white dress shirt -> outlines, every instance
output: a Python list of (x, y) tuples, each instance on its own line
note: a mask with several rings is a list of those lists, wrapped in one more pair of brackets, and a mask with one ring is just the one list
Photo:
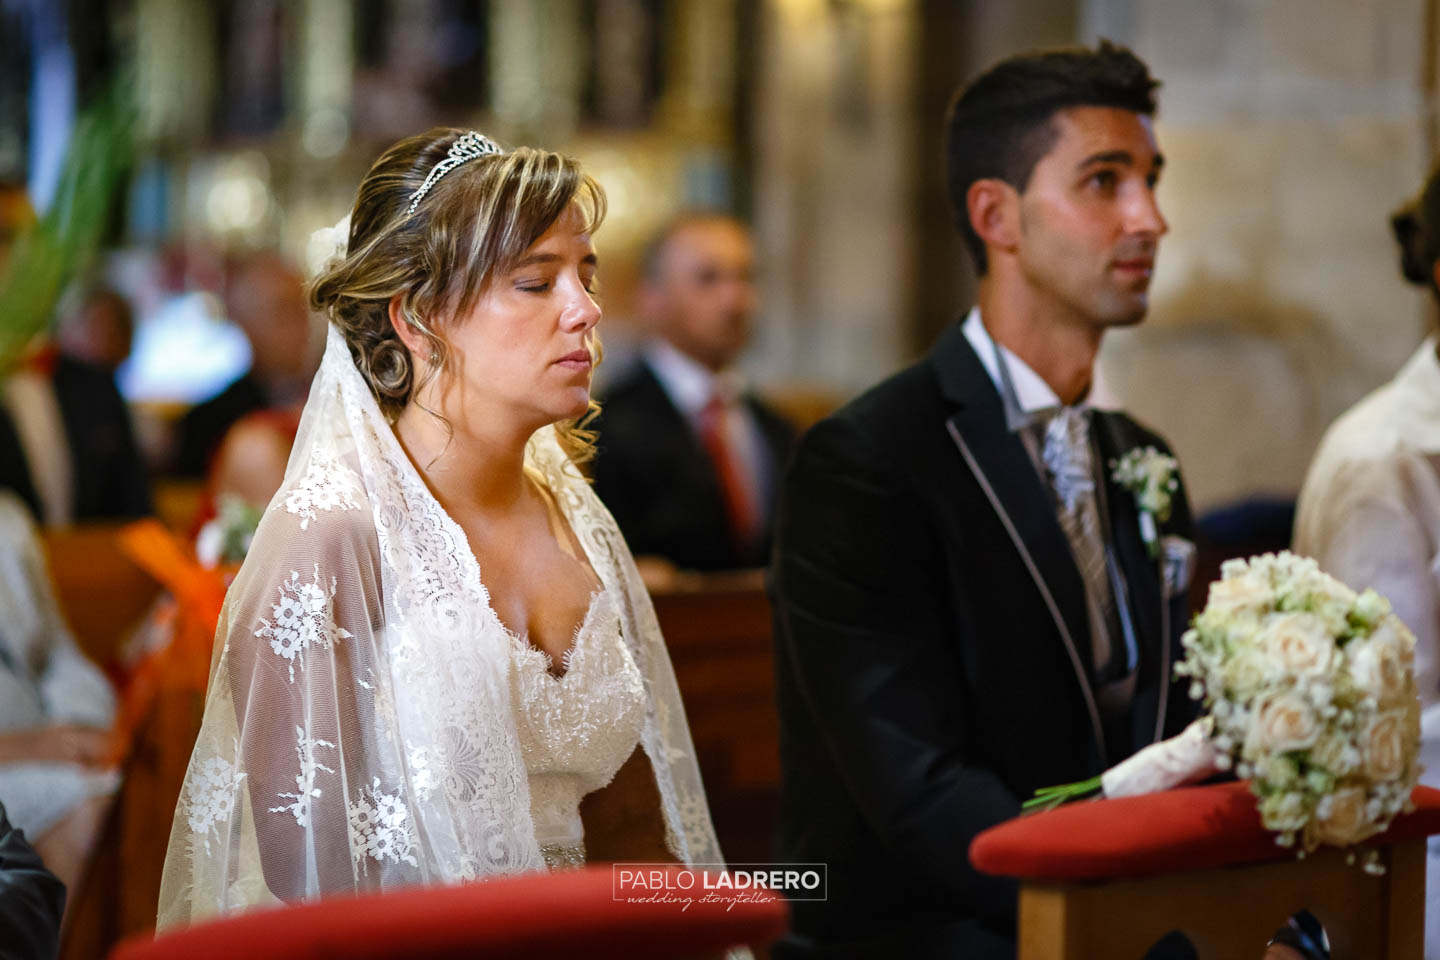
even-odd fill
[(749, 408), (742, 401), (745, 392), (743, 379), (733, 369), (714, 373), (664, 340), (656, 339), (644, 347), (644, 358), (672, 403), (687, 421), (695, 434), (699, 436), (701, 414), (717, 391), (726, 398), (723, 426), (727, 446), (738, 462), (755, 515), (761, 522), (768, 516), (767, 475), (767, 457), (760, 428)]
[[(962, 330), (998, 390), (1003, 392), (1000, 370), (996, 362), (997, 349), (1006, 364), (1021, 411), (1030, 414), (1063, 405), (1059, 398), (1045, 380), (1009, 349), (993, 341), (983, 323), (978, 306), (972, 308), (963, 323)], [(1091, 387), (1078, 406), (1104, 410), (1119, 410), (1119, 403), (1110, 391), (1097, 365), (1093, 372)]]
[[(978, 306), (971, 309), (961, 329), (1003, 398), (1007, 391), (998, 362), (1005, 363), (1015, 402), (1026, 419), (1008, 425), (1019, 437), (1043, 482), (1048, 486), (1052, 483), (1044, 463), (1040, 439), (1034, 430), (1024, 429), (1033, 415), (1063, 406), (1059, 397), (1043, 378), (1013, 352), (993, 340), (984, 324)], [(1121, 605), (1118, 567), (1107, 560), (1108, 591), (1098, 583), (1086, 583), (1087, 605), (1097, 664), (1105, 664), (1114, 643), (1123, 642), (1127, 674), (1118, 684), (1111, 684), (1110, 693), (1102, 692), (1102, 701), (1112, 700), (1107, 710), (1127, 709), (1133, 693), (1134, 666), (1138, 661), (1138, 645), (1127, 625), (1129, 617)], [(1075, 407), (1095, 409), (1112, 409), (1117, 406), (1096, 369), (1092, 375), (1091, 387)], [(1108, 558), (1111, 551), (1102, 518), (1109, 512), (1106, 507), (1095, 517), (1099, 528), (1095, 533)], [(1098, 504), (1104, 504), (1104, 467), (1096, 462), (1094, 468)], [(1078, 552), (1075, 562), (1084, 579), (1084, 568)], [(1111, 613), (1119, 617), (1119, 622), (1112, 621)], [(1072, 549), (1084, 549), (1072, 543)]]

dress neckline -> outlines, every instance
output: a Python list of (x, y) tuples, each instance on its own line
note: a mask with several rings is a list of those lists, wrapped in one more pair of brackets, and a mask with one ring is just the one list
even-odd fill
[(557, 684), (563, 684), (573, 675), (577, 653), (584, 638), (593, 632), (594, 622), (602, 606), (601, 601), (607, 594), (603, 585), (593, 589), (585, 614), (573, 630), (570, 644), (560, 658), (561, 672), (556, 673), (554, 659), (548, 652), (529, 641), (528, 634), (522, 636), (509, 628), (496, 617), (517, 653), (523, 657), (532, 658), (541, 664), (546, 675)]
[[(554, 675), (549, 655), (528, 641), (528, 632), (522, 637), (507, 626), (495, 608), (478, 559), (463, 527), (441, 504), (424, 476), (405, 450), (396, 433), (393, 423), (387, 423), (388, 429), (376, 431), (378, 441), (397, 461), (399, 470), (412, 480), (421, 497), (435, 508), (443, 528), (454, 540), (459, 548), (457, 556), (465, 570), (461, 577), (470, 581), (481, 599), (483, 610), (506, 638), (547, 657), (547, 672), (558, 681), (568, 674)], [(576, 630), (577, 637), (591, 617), (597, 595), (604, 592), (607, 587), (589, 548), (575, 530), (570, 517), (561, 510), (561, 518), (569, 532), (581, 546), (581, 557), (598, 586), (592, 591), (590, 607)], [(545, 489), (554, 497), (555, 491), (550, 486), (547, 474), (536, 462), (531, 450), (536, 442), (533, 434), (527, 444), (524, 459), (526, 468), (534, 467), (544, 482)], [(566, 665), (575, 645), (572, 639), (571, 647), (562, 658), (562, 665)], [(555, 429), (553, 423), (536, 431)]]

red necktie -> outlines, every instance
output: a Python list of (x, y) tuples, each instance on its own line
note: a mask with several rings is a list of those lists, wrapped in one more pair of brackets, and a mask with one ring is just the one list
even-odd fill
[(743, 471), (742, 463), (732, 445), (726, 427), (727, 403), (718, 390), (701, 411), (698, 420), (699, 438), (713, 464), (720, 487), (733, 540), (737, 546), (744, 547), (752, 542), (759, 524), (755, 505)]

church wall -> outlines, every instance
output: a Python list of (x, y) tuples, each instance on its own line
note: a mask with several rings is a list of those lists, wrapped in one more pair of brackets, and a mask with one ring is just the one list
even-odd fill
[(1426, 0), (1090, 0), (1082, 6), (1082, 39), (1106, 36), (1134, 47), (1163, 81), (1158, 136), (1167, 161), (1159, 198), (1172, 232), (1161, 244), (1150, 317), (1142, 327), (1107, 338), (1101, 367), (1111, 386), (1138, 416), (1167, 435), (1183, 459), (1193, 498), (1201, 509), (1249, 497), (1295, 495), (1325, 427), (1357, 399), (1389, 378), (1425, 335), (1429, 312), (1426, 296), (1401, 281), (1387, 219), (1391, 211), (1419, 188), (1426, 166)]

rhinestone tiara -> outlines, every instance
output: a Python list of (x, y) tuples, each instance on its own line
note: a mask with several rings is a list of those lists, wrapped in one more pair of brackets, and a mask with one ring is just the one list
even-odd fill
[(433, 167), (420, 187), (410, 195), (407, 216), (414, 213), (419, 203), (439, 179), (465, 162), (488, 155), (504, 153), (494, 141), (473, 130), (463, 134), (452, 143), (445, 158)]

